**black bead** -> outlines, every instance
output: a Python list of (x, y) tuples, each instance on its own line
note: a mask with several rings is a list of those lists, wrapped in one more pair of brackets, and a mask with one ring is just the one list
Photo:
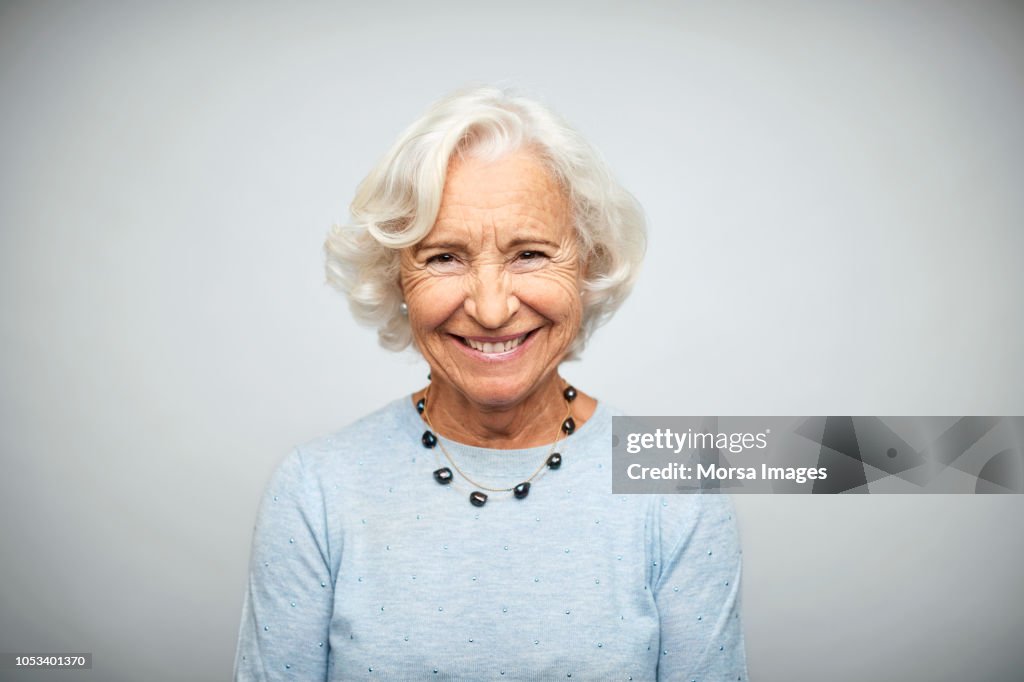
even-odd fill
[(421, 415), (424, 412), (425, 408), (425, 398), (420, 398), (416, 404), (416, 408)]
[(515, 498), (520, 499), (527, 497), (531, 486), (530, 482), (524, 482), (517, 485), (513, 490)]
[(432, 380), (431, 375), (432, 374), (428, 372), (428, 373), (427, 377), (428, 381)]
[(437, 444), (437, 439), (433, 433), (429, 430), (425, 430), (421, 439), (422, 443), (425, 448), (434, 448)]
[(547, 466), (551, 469), (557, 469), (561, 466), (562, 460), (561, 454), (556, 452), (549, 457), (547, 461)]
[(487, 495), (479, 491), (475, 491), (470, 494), (469, 498), (471, 503), (472, 504), (477, 507), (483, 507), (487, 500)]
[(562, 427), (562, 431), (569, 435), (573, 434), (576, 428), (575, 422), (571, 416), (563, 422)]
[(575, 388), (571, 386), (565, 388), (563, 393), (564, 399), (568, 402), (572, 402), (577, 396), (577, 392)]
[(441, 484), (448, 484), (452, 481), (453, 475), (452, 471), (446, 467), (433, 471), (433, 475), (436, 481)]

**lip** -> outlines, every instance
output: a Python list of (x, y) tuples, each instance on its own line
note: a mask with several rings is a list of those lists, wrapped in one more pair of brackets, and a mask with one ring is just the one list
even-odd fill
[(489, 354), (474, 349), (464, 343), (460, 339), (465, 338), (484, 343), (489, 342), (494, 343), (507, 341), (520, 337), (523, 333), (498, 337), (483, 337), (469, 336), (461, 337), (453, 334), (449, 335), (451, 342), (470, 358), (487, 363), (499, 363), (513, 361), (523, 354), (532, 344), (540, 327), (526, 332), (527, 338), (517, 347), (509, 351), (501, 353)]
[(529, 334), (537, 330), (535, 329), (508, 335), (495, 337), (491, 336), (461, 336), (461, 338), (469, 339), (481, 343), (501, 343), (521, 337), (525, 334)]

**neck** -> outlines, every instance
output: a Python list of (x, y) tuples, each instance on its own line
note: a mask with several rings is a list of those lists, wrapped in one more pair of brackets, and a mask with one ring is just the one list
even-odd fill
[[(562, 395), (566, 383), (555, 372), (522, 401), (514, 405), (496, 407), (476, 405), (451, 385), (441, 380), (434, 380), (429, 388), (426, 411), (434, 432), (448, 439), (474, 446), (498, 449), (523, 449), (547, 444), (563, 436), (559, 428), (571, 409)], [(414, 401), (428, 393), (425, 389), (414, 394)], [(574, 409), (573, 416), (579, 426), (583, 422)]]

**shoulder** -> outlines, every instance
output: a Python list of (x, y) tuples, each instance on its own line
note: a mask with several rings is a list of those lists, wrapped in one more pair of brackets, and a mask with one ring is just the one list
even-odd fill
[(719, 572), (730, 572), (739, 562), (741, 553), (733, 503), (729, 495), (693, 493), (692, 494), (652, 495), (650, 511), (654, 527), (652, 554), (661, 557), (668, 566), (687, 557), (693, 557), (704, 570)]
[(591, 396), (595, 403), (595, 408), (590, 418), (602, 418), (609, 419), (614, 416), (623, 416), (627, 413), (616, 405), (600, 397)]
[(301, 458), (309, 464), (314, 464), (325, 459), (335, 458), (344, 454), (358, 451), (369, 452), (380, 450), (388, 438), (404, 428), (407, 417), (406, 411), (412, 409), (408, 403), (409, 397), (403, 396), (379, 408), (373, 412), (334, 432), (309, 440), (296, 448)]
[(624, 416), (624, 412), (616, 406), (612, 405), (605, 401), (599, 400), (596, 404), (594, 411), (588, 418), (581, 429), (586, 438), (610, 439), (610, 435), (612, 430), (612, 417)]
[(605, 401), (599, 401), (595, 415), (596, 415), (602, 412), (609, 418), (619, 416), (627, 416), (626, 412), (618, 407)]
[(735, 535), (735, 513), (733, 503), (730, 497), (724, 494), (698, 493), (682, 493), (673, 495), (654, 495), (657, 522), (663, 538), (676, 542), (685, 541), (696, 535), (702, 537), (731, 537)]
[(410, 428), (407, 423), (408, 417), (406, 411), (411, 409), (406, 395), (385, 405), (339, 430), (309, 440), (297, 446), (284, 456), (275, 469), (271, 481), (288, 482), (296, 486), (303, 480), (309, 483), (327, 477), (334, 477), (338, 470), (349, 468), (353, 460), (370, 459), (382, 456), (387, 452), (389, 439), (396, 436), (401, 430)]

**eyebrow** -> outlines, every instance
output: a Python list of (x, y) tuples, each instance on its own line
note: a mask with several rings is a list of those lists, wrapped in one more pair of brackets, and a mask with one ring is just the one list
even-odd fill
[(559, 244), (544, 238), (536, 237), (520, 237), (512, 240), (507, 243), (506, 248), (513, 248), (525, 245), (544, 245), (553, 248), (558, 248)]
[(465, 248), (465, 244), (461, 242), (437, 242), (427, 241), (416, 244), (413, 249), (413, 253), (417, 254), (424, 250), (442, 249), (447, 250), (461, 250)]
[[(465, 243), (454, 241), (442, 241), (438, 242), (426, 241), (415, 245), (412, 253), (417, 254), (425, 250), (435, 250), (433, 249), (460, 251), (466, 248)], [(510, 249), (525, 245), (543, 245), (555, 249), (559, 248), (559, 244), (550, 240), (539, 237), (518, 237), (511, 240), (505, 244), (504, 249)]]

